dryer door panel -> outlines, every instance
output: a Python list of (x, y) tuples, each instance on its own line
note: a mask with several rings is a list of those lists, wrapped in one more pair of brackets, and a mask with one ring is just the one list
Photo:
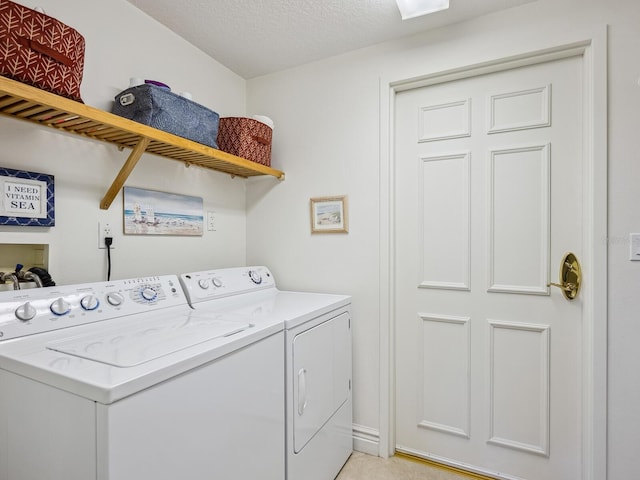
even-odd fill
[(351, 377), (351, 342), (349, 314), (344, 313), (299, 334), (293, 339), (293, 396), (294, 450), (297, 454), (313, 437), (349, 397)]

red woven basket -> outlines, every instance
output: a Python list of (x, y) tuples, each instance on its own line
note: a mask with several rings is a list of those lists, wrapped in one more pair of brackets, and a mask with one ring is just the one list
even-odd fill
[(267, 125), (251, 118), (241, 117), (224, 117), (219, 120), (218, 138), (217, 139), (219, 149), (226, 152), (249, 160), (267, 166), (271, 166), (271, 160), (272, 129)]
[(80, 87), (83, 75), (85, 47), (85, 39), (79, 32), (52, 17), (8, 0), (0, 0), (0, 75), (10, 78), (71, 99), (81, 102)]

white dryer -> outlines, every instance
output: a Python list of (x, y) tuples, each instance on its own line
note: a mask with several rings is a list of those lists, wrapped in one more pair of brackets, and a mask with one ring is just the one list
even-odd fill
[(189, 306), (177, 276), (173, 275), (0, 293), (0, 480), (161, 480), (218, 478), (282, 480), (285, 476), (284, 382), (282, 369), (284, 334), (282, 321), (252, 320), (232, 314), (200, 315)]
[[(352, 387), (351, 383), (352, 363), (350, 297), (345, 295), (284, 291), (278, 289), (272, 273), (265, 266), (255, 266), (195, 272), (181, 275), (180, 279), (191, 305), (199, 314), (231, 314), (243, 317), (249, 323), (270, 321), (282, 323), (285, 329), (284, 354), (284, 370), (286, 389), (286, 480), (333, 480), (352, 453)], [(249, 294), (229, 297), (228, 291), (245, 289)]]

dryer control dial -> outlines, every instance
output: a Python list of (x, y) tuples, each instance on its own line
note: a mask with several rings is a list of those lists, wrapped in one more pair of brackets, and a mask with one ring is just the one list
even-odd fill
[(37, 311), (30, 302), (26, 302), (18, 307), (15, 311), (15, 315), (19, 320), (24, 321), (28, 321), (32, 319), (36, 316)]
[(260, 285), (262, 282), (262, 277), (260, 273), (254, 270), (250, 270), (248, 273), (250, 278), (255, 285)]
[(209, 288), (210, 282), (206, 279), (202, 279), (198, 281), (198, 284), (200, 288), (205, 290)]
[(64, 298), (60, 297), (54, 301), (50, 304), (50, 308), (51, 312), (58, 316), (62, 316), (70, 312), (71, 306)]
[(91, 294), (82, 298), (80, 302), (81, 306), (84, 310), (91, 311), (97, 309), (100, 304), (100, 303), (98, 299), (95, 295)]
[(223, 283), (219, 278), (215, 277), (212, 280), (213, 285), (218, 288), (222, 287)]

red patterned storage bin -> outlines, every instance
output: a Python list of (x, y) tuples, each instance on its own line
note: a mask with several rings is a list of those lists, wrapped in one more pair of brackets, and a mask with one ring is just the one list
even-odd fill
[(82, 102), (80, 94), (80, 86), (83, 75), (85, 44), (84, 37), (75, 30), (52, 17), (8, 0), (0, 0), (0, 75)]
[(241, 117), (224, 117), (219, 120), (218, 138), (217, 140), (219, 149), (226, 152), (252, 161), (267, 166), (271, 166), (271, 156), (272, 128), (266, 124), (251, 118)]

